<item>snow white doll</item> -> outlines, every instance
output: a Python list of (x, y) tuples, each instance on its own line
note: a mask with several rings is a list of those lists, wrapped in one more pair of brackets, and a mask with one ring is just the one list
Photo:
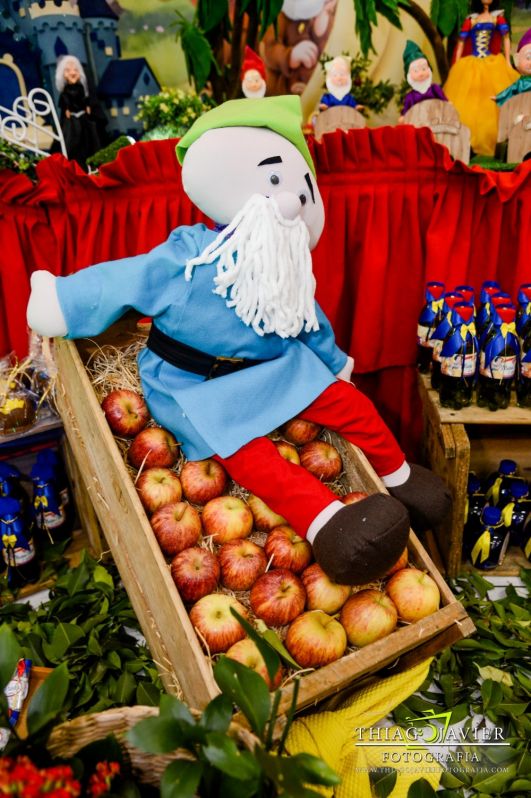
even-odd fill
[(473, 0), (472, 7), (473, 13), (466, 18), (461, 29), (455, 53), (455, 60), (444, 87), (445, 94), (458, 110), (462, 123), (471, 129), (471, 147), (476, 154), (494, 155), (497, 136), (498, 118), (498, 109), (491, 98), (513, 83), (519, 76), (510, 64), (510, 49), (509, 26), (501, 10), (490, 11), (494, 0)]

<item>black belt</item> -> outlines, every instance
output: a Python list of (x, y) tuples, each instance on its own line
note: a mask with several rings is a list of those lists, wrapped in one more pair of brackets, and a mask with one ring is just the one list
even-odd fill
[(242, 358), (215, 356), (208, 354), (176, 340), (164, 333), (152, 324), (146, 345), (153, 352), (167, 362), (176, 367), (211, 379), (229, 374), (259, 364), (265, 361)]

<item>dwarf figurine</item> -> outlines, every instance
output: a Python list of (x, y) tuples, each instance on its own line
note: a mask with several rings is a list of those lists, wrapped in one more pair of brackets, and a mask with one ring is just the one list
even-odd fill
[(529, 28), (520, 40), (514, 59), (516, 69), (520, 72), (520, 77), (506, 89), (496, 95), (495, 100), (498, 106), (502, 106), (509, 99), (517, 95), (531, 91), (531, 28)]
[(266, 92), (265, 66), (263, 61), (258, 54), (253, 51), (251, 47), (245, 46), (244, 58), (241, 69), (241, 83), (243, 95), (247, 98), (263, 98)]
[(351, 59), (346, 56), (338, 56), (325, 63), (326, 83), (327, 92), (322, 95), (319, 106), (319, 110), (325, 110), (334, 106), (342, 105), (361, 110), (365, 107), (359, 104), (351, 93), (352, 83), (350, 64)]
[[(408, 539), (410, 521), (422, 529), (441, 519), (449, 507), (449, 494), (441, 480), (425, 468), (410, 464), (371, 402), (350, 381), (354, 361), (336, 345), (331, 325), (316, 302), (311, 255), (324, 227), (324, 207), (315, 176), (315, 168), (302, 131), (299, 97), (283, 96), (228, 101), (200, 117), (176, 146), (185, 193), (206, 216), (225, 226), (215, 231), (202, 224), (177, 227), (165, 242), (147, 254), (93, 266), (63, 278), (41, 270), (33, 274), (27, 322), (42, 335), (77, 338), (97, 335), (131, 307), (154, 320), (146, 346), (137, 358), (145, 399), (154, 419), (177, 437), (187, 458), (197, 460), (215, 456), (236, 482), (262, 499), (313, 546), (315, 558), (327, 574), (340, 583), (364, 584), (382, 575), (396, 562)], [(285, 460), (267, 435), (296, 415), (329, 428), (361, 447), (392, 495), (378, 493), (345, 506), (328, 487), (303, 468)]]
[(404, 105), (400, 116), (399, 123), (403, 121), (403, 118), (407, 111), (416, 104), (425, 100), (437, 99), (445, 101), (448, 101), (440, 85), (432, 82), (432, 71), (429, 62), (418, 46), (410, 40), (407, 40), (403, 55), (404, 71), (407, 82), (413, 90), (406, 94), (404, 101)]

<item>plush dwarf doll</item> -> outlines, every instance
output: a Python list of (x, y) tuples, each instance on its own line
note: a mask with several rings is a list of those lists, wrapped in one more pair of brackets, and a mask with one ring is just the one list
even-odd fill
[[(519, 78), (507, 88), (495, 96), (496, 103), (500, 106), (514, 96), (531, 91), (531, 28), (529, 28), (519, 42), (514, 60), (516, 68), (520, 74)], [(531, 101), (530, 103), (530, 113), (531, 111)]]
[[(231, 100), (201, 116), (177, 145), (184, 191), (206, 215), (224, 227), (218, 232), (202, 224), (175, 228), (168, 240), (147, 254), (97, 265), (62, 278), (43, 271), (34, 272), (28, 312), (28, 324), (42, 335), (75, 338), (97, 335), (131, 307), (153, 318), (152, 330), (138, 360), (145, 399), (154, 418), (178, 438), (187, 457), (194, 460), (215, 456), (235, 481), (256, 494), (313, 544), (315, 557), (326, 573), (341, 583), (364, 584), (385, 573), (398, 558), (408, 538), (409, 521), (422, 528), (441, 518), (450, 504), (444, 484), (429, 471), (406, 463), (402, 451), (370, 401), (349, 382), (354, 361), (336, 346), (331, 326), (316, 302), (311, 255), (324, 227), (324, 211), (311, 157), (301, 130), (300, 100), (294, 96)], [(329, 488), (302, 468), (284, 460), (266, 435), (295, 415), (331, 428), (362, 448), (393, 496), (378, 493), (349, 506), (341, 503)]]
[(250, 47), (246, 46), (245, 49), (244, 58), (241, 70), (241, 83), (243, 95), (247, 98), (263, 98), (266, 92), (265, 67), (263, 60)]
[(425, 56), (417, 45), (408, 39), (403, 54), (404, 71), (406, 79), (412, 90), (405, 95), (404, 104), (401, 114), (400, 121), (408, 110), (416, 104), (425, 100), (436, 99), (448, 101), (440, 85), (432, 82), (432, 71), (429, 63)]
[(328, 108), (343, 105), (361, 110), (363, 106), (358, 104), (351, 92), (352, 82), (350, 64), (351, 58), (344, 56), (338, 56), (325, 63), (326, 83), (327, 92), (322, 95), (319, 106), (320, 110), (324, 110)]

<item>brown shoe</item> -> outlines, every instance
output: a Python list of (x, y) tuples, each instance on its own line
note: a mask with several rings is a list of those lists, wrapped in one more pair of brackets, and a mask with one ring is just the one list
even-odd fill
[(347, 505), (336, 513), (319, 531), (313, 542), (313, 548), (315, 559), (329, 577), (340, 584), (361, 585), (382, 577), (399, 558), (407, 543), (410, 525), (408, 513), (400, 502), (385, 494), (377, 493), (353, 504)]
[(388, 488), (390, 494), (402, 503), (409, 512), (412, 527), (416, 531), (423, 531), (427, 529), (431, 529), (442, 521), (451, 508), (451, 494), (443, 480), (431, 471), (419, 465), (410, 464), (411, 473), (407, 481), (398, 487)]

